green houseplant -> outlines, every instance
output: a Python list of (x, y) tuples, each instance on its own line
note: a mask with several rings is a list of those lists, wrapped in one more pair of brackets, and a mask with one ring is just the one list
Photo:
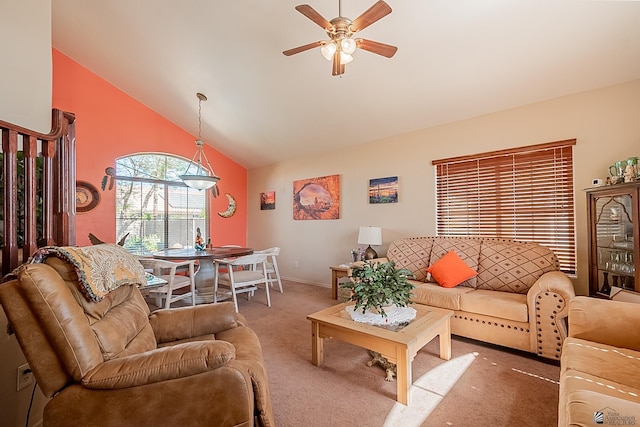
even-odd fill
[(361, 265), (357, 265), (352, 268), (351, 281), (340, 285), (341, 287), (349, 289), (353, 292), (350, 300), (356, 302), (354, 310), (361, 308), (363, 315), (367, 310), (379, 312), (385, 318), (387, 315), (383, 308), (393, 305), (405, 307), (409, 301), (415, 286), (406, 280), (414, 275), (407, 269), (396, 269), (394, 261), (389, 261), (384, 263), (367, 261)]

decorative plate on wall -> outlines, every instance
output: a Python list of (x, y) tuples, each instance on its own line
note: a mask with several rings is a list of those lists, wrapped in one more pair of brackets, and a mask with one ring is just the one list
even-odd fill
[(97, 206), (100, 198), (98, 190), (95, 186), (85, 181), (76, 181), (76, 212), (79, 213), (89, 212)]

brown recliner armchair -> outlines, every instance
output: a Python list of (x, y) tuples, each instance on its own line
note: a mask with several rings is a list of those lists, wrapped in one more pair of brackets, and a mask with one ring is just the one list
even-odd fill
[(16, 279), (0, 284), (0, 301), (42, 392), (50, 399), (44, 408), (43, 427), (58, 426), (233, 426), (274, 425), (266, 373), (259, 340), (241, 315), (236, 314), (232, 303), (211, 304), (160, 310), (151, 314), (138, 288), (133, 285), (123, 285), (110, 292), (99, 302), (89, 302), (77, 288), (78, 277), (72, 265), (59, 258), (47, 258), (45, 263), (24, 265)]

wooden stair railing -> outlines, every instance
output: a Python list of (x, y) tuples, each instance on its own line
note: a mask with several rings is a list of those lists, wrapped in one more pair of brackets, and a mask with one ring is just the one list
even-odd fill
[[(2, 137), (2, 201), (0, 224), (0, 245), (2, 249), (1, 263), (3, 276), (10, 272), (29, 257), (39, 247), (47, 245), (57, 245), (62, 246), (75, 245), (76, 240), (75, 231), (75, 115), (53, 108), (52, 117), (52, 131), (47, 135), (6, 122), (0, 121), (0, 129)], [(37, 160), (41, 156), (41, 171), (38, 171)]]

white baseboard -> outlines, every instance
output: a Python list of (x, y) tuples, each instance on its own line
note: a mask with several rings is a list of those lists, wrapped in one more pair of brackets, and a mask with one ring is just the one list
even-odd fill
[(317, 286), (325, 288), (331, 288), (330, 284), (321, 283), (310, 281), (305, 280), (297, 278), (290, 277), (286, 277), (282, 276), (281, 279), (295, 282)]

